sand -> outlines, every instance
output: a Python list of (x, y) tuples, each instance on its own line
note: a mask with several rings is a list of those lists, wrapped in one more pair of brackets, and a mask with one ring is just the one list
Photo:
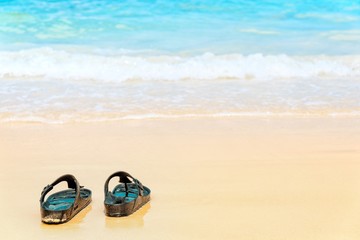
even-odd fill
[[(108, 123), (89, 123), (56, 125), (34, 124), (0, 124), (0, 158), (1, 162), (0, 185), (1, 192), (0, 203), (0, 239), (179, 239), (238, 239), (265, 240), (269, 239), (316, 240), (360, 239), (360, 119), (341, 118), (283, 119), (207, 119), (164, 120), (137, 120)], [(93, 203), (68, 223), (60, 225), (45, 225), (40, 222), (39, 199), (43, 187), (65, 173), (70, 173), (76, 176), (80, 183), (93, 191)], [(152, 189), (152, 201), (130, 217), (116, 218), (105, 217), (103, 210), (103, 186), (107, 176), (118, 170), (126, 170)]]

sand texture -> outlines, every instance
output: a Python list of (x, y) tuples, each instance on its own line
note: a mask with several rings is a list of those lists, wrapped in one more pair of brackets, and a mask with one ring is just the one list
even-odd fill
[[(313, 240), (345, 240), (360, 239), (360, 119), (332, 118), (297, 119), (228, 119), (148, 120), (137, 120), (108, 123), (52, 125), (34, 124), (1, 124), (0, 129), (0, 158), (1, 162), (0, 183), (0, 208), (1, 216), (0, 239), (189, 239)], [(40, 222), (39, 198), (42, 188), (66, 172), (76, 176), (80, 183), (93, 191), (93, 203), (68, 223), (61, 225), (45, 225)], [(103, 210), (103, 185), (108, 175), (119, 170), (126, 170), (152, 190), (152, 201), (130, 217), (116, 218), (105, 217)]]

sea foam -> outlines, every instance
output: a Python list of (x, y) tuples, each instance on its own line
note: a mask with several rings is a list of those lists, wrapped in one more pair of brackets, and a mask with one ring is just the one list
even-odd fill
[(151, 52), (118, 51), (61, 49), (46, 47), (17, 51), (0, 51), (0, 122), (11, 122), (18, 121), (55, 123), (108, 121), (155, 118), (222, 117), (257, 117), (320, 116), (343, 117), (360, 115), (360, 56), (300, 56), (255, 54), (251, 55), (232, 54), (220, 55), (209, 53), (198, 55), (168, 55)]
[(300, 78), (356, 78), (360, 77), (360, 56), (299, 56), (254, 54), (245, 56), (240, 54), (217, 55), (210, 53), (205, 53), (197, 56), (171, 55), (160, 55), (140, 56), (132, 54), (127, 55), (121, 54), (99, 54), (99, 52), (92, 52), (88, 53), (72, 51), (56, 50), (48, 47), (16, 51), (0, 51), (0, 79), (11, 78), (58, 80), (77, 81), (122, 82), (130, 80), (137, 80), (150, 81), (154, 80), (177, 81), (192, 79), (197, 80), (237, 79), (254, 80), (270, 80)]

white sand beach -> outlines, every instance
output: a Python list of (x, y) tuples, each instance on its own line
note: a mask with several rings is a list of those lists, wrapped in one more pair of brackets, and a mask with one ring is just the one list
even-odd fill
[[(0, 155), (2, 170), (0, 174), (0, 186), (2, 190), (0, 209), (2, 213), (0, 239), (93, 239), (106, 238), (129, 239), (241, 239), (264, 240), (272, 239), (319, 240), (360, 239), (360, 119), (342, 118), (314, 118), (310, 119), (280, 118), (269, 119), (255, 118), (236, 118), (212, 119), (201, 118), (182, 120), (136, 120), (107, 123), (50, 125), (9, 123), (0, 125)], [(39, 198), (43, 187), (65, 173), (70, 173), (76, 176), (80, 183), (93, 191), (93, 203), (68, 223), (60, 225), (47, 225), (40, 222)], [(103, 185), (108, 175), (119, 170), (126, 170), (152, 190), (152, 198), (150, 202), (131, 216), (120, 218), (105, 217), (103, 210)]]

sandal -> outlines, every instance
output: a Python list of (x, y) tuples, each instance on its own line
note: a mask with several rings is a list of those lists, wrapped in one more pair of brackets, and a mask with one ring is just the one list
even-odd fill
[[(105, 183), (104, 189), (105, 195), (104, 206), (105, 204), (105, 215), (112, 217), (116, 217), (127, 216), (133, 213), (141, 207), (150, 200), (150, 189), (142, 185), (138, 180), (134, 178), (129, 174), (120, 170), (119, 172), (116, 172), (109, 176)], [(117, 176), (120, 178), (120, 184), (116, 185), (111, 192), (108, 189), (109, 182), (112, 178)]]
[[(58, 224), (67, 222), (70, 220), (78, 213), (87, 206), (88, 206), (91, 201), (91, 191), (80, 186), (78, 182), (74, 176), (68, 174), (60, 177), (51, 184), (46, 186), (43, 190), (41, 194), (40, 202), (41, 214), (41, 218), (42, 222), (49, 224)], [(66, 181), (69, 189), (58, 192), (51, 195), (44, 201), (46, 194), (52, 190), (54, 186), (63, 181)]]

